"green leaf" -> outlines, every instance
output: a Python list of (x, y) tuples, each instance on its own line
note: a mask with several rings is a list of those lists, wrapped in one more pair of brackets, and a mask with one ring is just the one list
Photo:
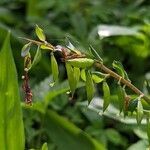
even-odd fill
[(53, 78), (53, 79), (55, 83), (58, 79), (59, 72), (58, 65), (53, 53), (51, 53), (51, 66)]
[(30, 68), (34, 66), (40, 61), (41, 57), (41, 53), (40, 46), (38, 46), (37, 50), (32, 63)]
[(42, 149), (40, 150), (48, 150), (47, 142), (46, 144), (45, 142), (42, 146)]
[(74, 70), (72, 66), (68, 63), (66, 63), (66, 69), (69, 83), (70, 89), (72, 93), (73, 96), (76, 88), (74, 73)]
[(31, 43), (30, 41), (29, 43), (25, 44), (22, 49), (21, 52), (21, 56), (24, 57), (28, 55), (30, 49)]
[(143, 118), (143, 107), (141, 101), (141, 99), (138, 99), (137, 110), (137, 116), (136, 114), (137, 123), (140, 124)]
[(106, 81), (104, 81), (103, 84), (103, 94), (104, 92), (103, 99), (104, 99), (103, 106), (103, 112), (106, 110), (110, 103), (110, 90), (108, 85)]
[(46, 130), (50, 138), (55, 144), (57, 146), (58, 150), (103, 150), (105, 149), (103, 145), (100, 142), (100, 141), (95, 140), (85, 132), (80, 129), (72, 123), (67, 119), (59, 115), (55, 112), (51, 110), (49, 110), (46, 114), (45, 127)]
[(129, 81), (130, 81), (130, 80), (125, 70), (124, 69), (123, 65), (118, 61), (113, 61), (113, 65), (112, 63), (114, 69), (116, 70), (119, 75)]
[(121, 113), (124, 107), (125, 103), (125, 90), (120, 86), (122, 85), (118, 85), (117, 92), (119, 104), (120, 113)]
[(103, 81), (108, 75), (109, 74), (100, 73), (102, 72), (94, 71), (96, 72), (92, 72), (92, 78), (95, 83), (99, 83)]
[(0, 67), (1, 65), (0, 72), (0, 149), (3, 150), (24, 150), (25, 142), (24, 135), (24, 131), (22, 115), (20, 101), (19, 89), (17, 79), (17, 73), (14, 60), (12, 54), (10, 44), (10, 34), (8, 34), (6, 38), (2, 48), (0, 52)]
[(87, 95), (88, 103), (90, 103), (94, 96), (94, 86), (91, 74), (89, 70), (86, 70), (86, 89)]
[(103, 60), (94, 48), (90, 45), (90, 47), (89, 48), (94, 57), (100, 61), (103, 62)]
[(45, 41), (46, 39), (45, 35), (42, 29), (37, 25), (36, 26), (35, 31), (37, 36), (41, 41)]
[(92, 66), (94, 64), (94, 60), (87, 58), (77, 58), (68, 60), (67, 59), (67, 63), (73, 66), (73, 67), (82, 68), (88, 68)]

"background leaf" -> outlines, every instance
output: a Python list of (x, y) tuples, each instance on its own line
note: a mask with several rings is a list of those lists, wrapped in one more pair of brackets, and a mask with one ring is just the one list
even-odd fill
[(0, 52), (0, 63), (1, 67), (0, 76), (0, 142), (0, 149), (5, 150), (23, 150), (25, 145), (24, 142), (24, 132), (22, 116), (19, 91), (17, 79), (17, 74), (15, 65), (11, 50), (10, 43), (10, 34), (8, 33), (2, 48)]

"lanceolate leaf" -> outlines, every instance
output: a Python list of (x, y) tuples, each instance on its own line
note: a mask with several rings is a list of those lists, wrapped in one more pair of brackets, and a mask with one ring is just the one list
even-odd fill
[(74, 72), (73, 68), (70, 64), (66, 63), (66, 68), (68, 79), (69, 84), (71, 92), (72, 92), (72, 96), (74, 94), (76, 87), (75, 81)]
[(43, 31), (37, 24), (35, 30), (36, 34), (41, 41), (45, 41), (46, 38), (44, 33), (43, 32)]
[(42, 149), (40, 150), (48, 150), (48, 146), (47, 143), (45, 143), (42, 145)]
[(86, 68), (90, 67), (94, 64), (94, 60), (87, 58), (77, 58), (73, 59), (67, 60), (67, 63), (73, 66), (73, 67), (82, 68)]
[(104, 94), (103, 99), (104, 99), (103, 106), (103, 112), (106, 110), (110, 103), (110, 90), (108, 85), (106, 81), (104, 81), (103, 84), (103, 92)]
[(120, 86), (122, 85), (118, 85), (117, 93), (118, 97), (119, 106), (120, 112), (121, 113), (124, 107), (125, 103), (125, 93), (124, 89)]
[(103, 60), (94, 48), (90, 45), (90, 50), (95, 58), (102, 62), (103, 62)]
[(24, 57), (28, 55), (30, 49), (31, 43), (30, 41), (29, 43), (25, 44), (22, 49), (21, 52), (21, 56)]
[(17, 74), (15, 65), (10, 46), (9, 35), (9, 33), (6, 38), (1, 51), (0, 52), (0, 149), (3, 150), (24, 150), (24, 132), (22, 116), (20, 101), (19, 89), (17, 81)]
[(86, 89), (88, 102), (90, 103), (94, 95), (94, 86), (91, 74), (89, 70), (86, 70)]
[(40, 46), (38, 46), (37, 50), (32, 63), (31, 67), (35, 66), (40, 60), (41, 58), (41, 53)]
[(114, 69), (118, 72), (119, 75), (126, 79), (130, 81), (128, 76), (125, 70), (124, 69), (123, 65), (118, 61), (113, 61), (113, 65), (112, 63)]
[(143, 116), (143, 107), (141, 101), (141, 99), (138, 99), (137, 110), (137, 116), (136, 114), (137, 123), (140, 124), (142, 120)]
[(51, 66), (54, 83), (55, 82), (59, 79), (58, 78), (59, 73), (58, 66), (57, 62), (52, 52), (51, 55)]

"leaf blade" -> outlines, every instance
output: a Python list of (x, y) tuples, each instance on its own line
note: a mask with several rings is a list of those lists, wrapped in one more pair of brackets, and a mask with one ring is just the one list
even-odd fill
[(22, 116), (21, 108), (20, 103), (20, 98), (18, 85), (17, 78), (17, 74), (15, 65), (11, 50), (10, 43), (10, 35), (8, 34), (6, 38), (1, 51), (0, 52), (0, 62), (1, 66), (0, 77), (0, 134), (0, 149), (7, 150), (17, 150), (24, 149), (24, 132)]

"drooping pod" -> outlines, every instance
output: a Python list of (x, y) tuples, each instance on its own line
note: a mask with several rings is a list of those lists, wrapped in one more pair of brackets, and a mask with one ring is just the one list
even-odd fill
[(90, 103), (94, 95), (94, 86), (92, 78), (92, 76), (89, 70), (86, 70), (86, 87), (87, 97), (88, 103)]
[(108, 85), (106, 81), (104, 81), (103, 84), (103, 100), (104, 98), (103, 107), (103, 112), (106, 110), (110, 103), (110, 90)]

